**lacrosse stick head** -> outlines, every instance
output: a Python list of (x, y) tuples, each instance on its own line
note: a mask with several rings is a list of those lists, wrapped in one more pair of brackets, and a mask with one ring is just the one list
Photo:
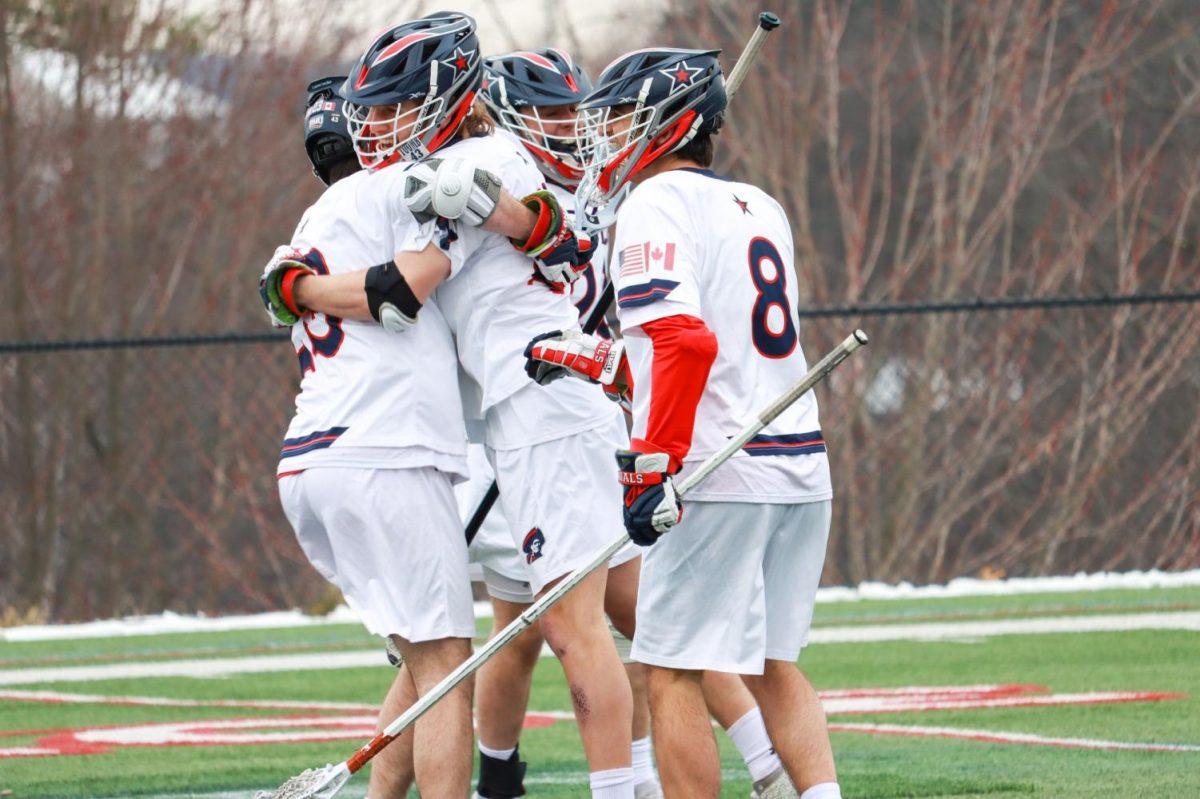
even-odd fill
[(330, 765), (317, 769), (308, 769), (286, 781), (273, 791), (260, 791), (255, 794), (255, 799), (331, 799), (349, 780), (351, 773), (345, 762), (334, 765)]

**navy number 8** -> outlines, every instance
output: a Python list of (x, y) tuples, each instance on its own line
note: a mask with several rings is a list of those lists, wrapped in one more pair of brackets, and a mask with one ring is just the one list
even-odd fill
[[(748, 253), (750, 275), (758, 292), (751, 314), (752, 341), (759, 353), (768, 358), (779, 359), (789, 356), (795, 349), (798, 338), (792, 319), (790, 306), (786, 292), (786, 280), (784, 264), (778, 249), (768, 239), (757, 237), (750, 242)], [(778, 307), (783, 329), (773, 333), (768, 319), (771, 307)], [(768, 261), (774, 266), (774, 276), (769, 281), (763, 272), (763, 261)]]

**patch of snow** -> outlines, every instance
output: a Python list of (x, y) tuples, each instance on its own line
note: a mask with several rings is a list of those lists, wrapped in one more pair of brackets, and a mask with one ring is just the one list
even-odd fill
[(1066, 593), (1118, 589), (1144, 589), (1200, 586), (1200, 569), (1182, 572), (1165, 572), (1158, 570), (1117, 573), (1078, 573), (1074, 575), (1030, 577), (1018, 577), (996, 580), (988, 580), (966, 577), (956, 578), (943, 585), (915, 586), (907, 581), (893, 585), (877, 582), (865, 582), (856, 587), (826, 587), (818, 590), (817, 602), (841, 602), (867, 600), (883, 600), (991, 596), (1048, 593)]

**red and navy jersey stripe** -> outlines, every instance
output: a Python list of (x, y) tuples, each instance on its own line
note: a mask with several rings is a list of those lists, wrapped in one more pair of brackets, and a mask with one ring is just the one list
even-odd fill
[(317, 431), (301, 437), (284, 439), (280, 457), (284, 458), (298, 456), (312, 451), (330, 447), (349, 427), (334, 427), (326, 430)]
[(618, 291), (617, 296), (619, 308), (632, 308), (644, 306), (665, 298), (679, 285), (678, 281), (662, 279), (653, 279), (645, 283), (629, 286)]
[(743, 448), (751, 456), (789, 455), (796, 455), (822, 453), (828, 451), (821, 430), (806, 433), (778, 435), (758, 435), (751, 439)]

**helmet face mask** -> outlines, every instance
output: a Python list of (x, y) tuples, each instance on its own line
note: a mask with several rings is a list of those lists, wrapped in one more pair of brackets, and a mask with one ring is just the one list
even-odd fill
[(551, 181), (565, 187), (576, 187), (582, 175), (576, 129), (578, 103), (592, 87), (587, 75), (564, 51), (552, 47), (534, 51), (520, 51), (485, 59), (487, 79), (482, 95), (488, 110), (499, 126), (519, 139), (534, 158), (540, 170)]
[[(547, 109), (535, 107), (514, 108), (510, 106), (506, 108), (487, 103), (488, 107), (498, 124), (518, 138), (535, 157), (539, 167), (548, 177), (561, 185), (573, 186), (577, 184), (583, 173), (579, 152), (576, 128), (576, 117), (573, 112), (568, 122), (543, 116)], [(567, 132), (558, 132), (565, 128)]]
[(724, 79), (716, 59), (717, 51), (696, 51), (665, 49), (633, 52), (616, 60), (602, 73), (597, 90), (585, 100), (580, 117), (580, 133), (585, 173), (577, 195), (581, 203), (600, 206), (610, 203), (631, 179), (657, 159), (686, 145), (699, 133), (717, 131), (725, 104)]
[(396, 160), (416, 160), (429, 154), (425, 139), (441, 118), (445, 99), (437, 97), (418, 104), (407, 102), (383, 106), (359, 106), (346, 101), (344, 110), (349, 130), (360, 164), (365, 168), (377, 168)]
[(391, 28), (379, 36), (358, 62), (343, 86), (344, 111), (357, 156), (363, 168), (380, 168), (399, 160), (416, 160), (427, 156), (451, 140), (470, 110), (483, 75), (473, 18), (456, 12), (440, 12)]

